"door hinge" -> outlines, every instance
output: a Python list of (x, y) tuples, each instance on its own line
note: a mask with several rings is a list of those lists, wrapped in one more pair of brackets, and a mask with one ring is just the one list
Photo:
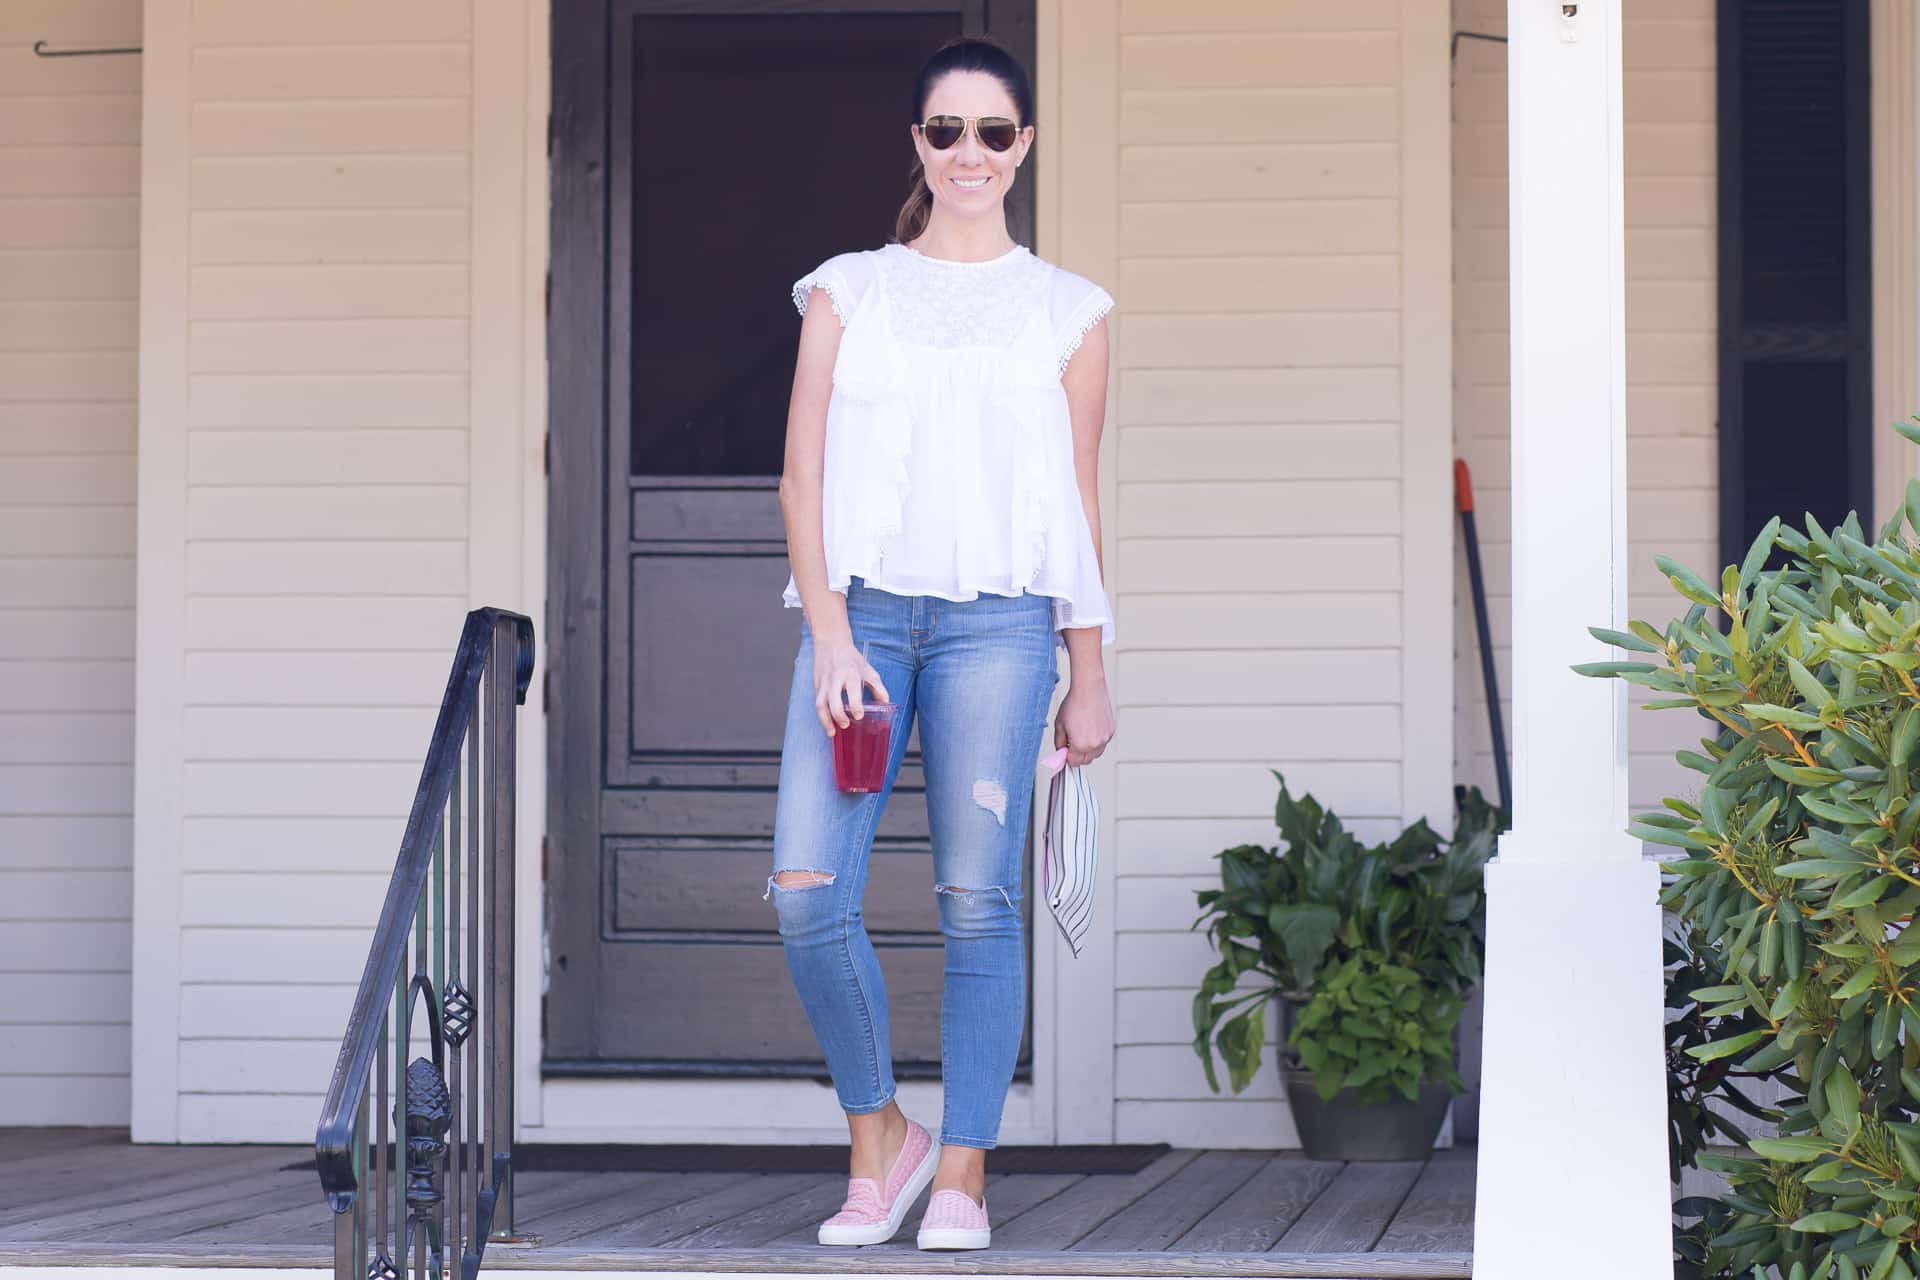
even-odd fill
[(547, 712), (550, 706), (551, 668), (543, 668), (541, 686), (541, 709), (543, 714)]
[(550, 858), (551, 850), (551, 836), (543, 835), (541, 841), (541, 853), (540, 876), (542, 883), (546, 883), (549, 879)]
[(543, 437), (543, 476), (551, 476), (551, 432), (547, 431)]

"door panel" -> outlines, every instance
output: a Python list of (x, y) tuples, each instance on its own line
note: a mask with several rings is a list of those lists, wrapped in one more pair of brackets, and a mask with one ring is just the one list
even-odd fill
[[(801, 614), (779, 604), (788, 569), (777, 489), (799, 319), (785, 296), (792, 280), (830, 254), (889, 240), (911, 159), (906, 102), (914, 69), (946, 37), (988, 30), (985, 0), (705, 3), (623, 1), (556, 6), (552, 351), (554, 668), (550, 758), (555, 833), (548, 866), (551, 966), (545, 1014), (549, 1073), (825, 1075), (793, 988), (764, 886), (771, 863), (774, 799)], [(941, 948), (916, 733), (877, 834), (865, 912), (888, 980), (897, 1071), (904, 1076), (938, 1074)], [(1031, 64), (1031, 4), (993, 4), (994, 33)], [(1013, 212), (1015, 236), (1031, 244), (1031, 212), (1024, 196)]]
[[(776, 946), (722, 941), (693, 947), (674, 943), (640, 943), (610, 947), (604, 981), (610, 990), (644, 994), (644, 1014), (622, 1031), (622, 1057), (607, 1056), (560, 1065), (563, 1074), (676, 1074), (828, 1077)], [(937, 1069), (942, 952), (937, 945), (888, 947), (876, 943), (887, 981), (897, 1076), (912, 1062)], [(714, 991), (725, 992), (724, 1011), (716, 1011)], [(699, 1057), (675, 1057), (697, 1048)]]
[[(776, 606), (788, 572), (783, 550), (722, 554), (664, 549), (640, 542), (630, 557), (627, 732), (609, 740), (608, 776), (655, 786), (675, 775), (678, 764), (704, 765), (717, 758), (777, 755), (783, 742), (784, 719), (768, 711), (786, 707), (799, 635), (798, 610), (781, 610), (770, 619), (769, 602)], [(688, 677), (724, 673), (724, 680)]]
[[(688, 921), (699, 921), (703, 930), (741, 934), (763, 934), (768, 910), (764, 895), (768, 871), (764, 843), (691, 838), (675, 841), (609, 841), (608, 935), (643, 942), (686, 933)], [(917, 934), (925, 931), (927, 889), (925, 863), (931, 852), (925, 845), (900, 844), (876, 849), (870, 868), (864, 911), (867, 927), (877, 941), (886, 933)]]

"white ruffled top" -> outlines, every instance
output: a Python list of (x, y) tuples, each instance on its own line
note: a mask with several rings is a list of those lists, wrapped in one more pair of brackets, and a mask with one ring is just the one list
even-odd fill
[[(853, 575), (880, 590), (966, 602), (981, 594), (1050, 596), (1057, 643), (1060, 629), (1099, 626), (1103, 645), (1114, 642), (1113, 618), (1076, 480), (1069, 412), (1061, 375), (1087, 331), (1114, 306), (1105, 290), (1018, 247), (990, 261), (962, 262), (930, 257), (895, 242), (882, 248), (836, 255), (793, 284), (792, 297), (804, 316), (813, 287), (827, 291), (843, 329), (832, 378), (824, 452), (823, 529), (829, 586), (844, 594)], [(782, 597), (787, 608), (802, 604), (791, 575)]]

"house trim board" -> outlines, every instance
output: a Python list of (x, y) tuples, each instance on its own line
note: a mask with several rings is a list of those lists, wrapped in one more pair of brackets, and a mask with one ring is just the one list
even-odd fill
[(190, 0), (146, 0), (143, 13), (139, 299), (135, 743), (131, 1051), (131, 1133), (136, 1142), (175, 1142), (179, 1135), (180, 871), (183, 838), (188, 375), (188, 315), (190, 282)]
[[(1453, 831), (1453, 785), (1456, 778), (1453, 627), (1447, 624), (1417, 639), (1416, 620), (1454, 618), (1453, 454), (1452, 121), (1451, 23), (1446, 9), (1418, 0), (1404, 0), (1400, 27), (1401, 355), (1401, 821), (1409, 824), (1422, 817), (1443, 835)], [(1454, 1145), (1454, 1117), (1450, 1106), (1435, 1146)]]
[[(546, 618), (548, 522), (546, 369), (548, 360), (545, 302), (549, 245), (548, 143), (551, 66), (551, 0), (528, 0), (524, 16), (525, 109), (528, 124), (522, 136), (525, 220), (522, 305), (533, 318), (520, 329), (526, 373), (522, 383), (522, 558), (528, 569), (523, 591), (529, 617)], [(517, 1007), (528, 1011), (528, 1027), (516, 1048), (516, 1122), (539, 1124), (543, 1106), (539, 1078), (541, 1008), (545, 983), (545, 834), (547, 827), (547, 710), (544, 698), (547, 638), (536, 638), (535, 663), (519, 735), (521, 777), (520, 847), (529, 851), (518, 872), (517, 889), (536, 909), (519, 915)]]
[(1455, 762), (1452, 627), (1436, 627), (1423, 642), (1415, 631), (1422, 620), (1451, 620), (1454, 611), (1452, 322), (1451, 26), (1446, 8), (1420, 0), (1404, 0), (1401, 24), (1401, 215), (1402, 277), (1401, 505), (1402, 821), (1424, 817), (1441, 833), (1451, 832)]
[(1871, 247), (1873, 407), (1870, 439), (1876, 524), (1883, 523), (1902, 504), (1908, 480), (1920, 475), (1920, 449), (1899, 438), (1888, 425), (1920, 412), (1920, 220), (1920, 193), (1916, 189), (1916, 171), (1920, 164), (1920, 86), (1914, 70), (1920, 57), (1920, 24), (1907, 0), (1872, 0), (1869, 14)]
[[(474, 0), (470, 82), (485, 89), (471, 94), (469, 469), (469, 606), (502, 606), (538, 619), (544, 617), (546, 500), (544, 468), (545, 318), (539, 307), (545, 278), (547, 0)], [(531, 692), (517, 715), (516, 901), (537, 905), (515, 914), (515, 1124), (538, 1124), (544, 904), (541, 877), (541, 838), (546, 826), (545, 709), (540, 694), (548, 636), (537, 633)]]
[[(1041, 0), (1037, 5), (1040, 38), (1042, 119), (1057, 119), (1052, 161), (1043, 168), (1039, 251), (1063, 266), (1119, 291), (1120, 0)], [(1044, 912), (1035, 911), (1036, 996), (1050, 967), (1051, 1012), (1043, 1023), (1048, 1061), (1035, 1060), (1035, 1086), (1050, 1093), (1053, 1127), (1046, 1139), (1064, 1143), (1108, 1143), (1115, 1139), (1116, 943), (1118, 770), (1111, 750), (1087, 768), (1097, 794), (1105, 797), (1097, 840), (1101, 851), (1093, 917), (1080, 955), (1074, 958)], [(1102, 556), (1109, 599), (1117, 609), (1120, 599), (1118, 539), (1121, 517), (1118, 482), (1117, 355), (1125, 335), (1124, 297), (1109, 316), (1108, 414), (1098, 458)], [(1109, 692), (1116, 709), (1123, 702), (1117, 648), (1104, 655)]]

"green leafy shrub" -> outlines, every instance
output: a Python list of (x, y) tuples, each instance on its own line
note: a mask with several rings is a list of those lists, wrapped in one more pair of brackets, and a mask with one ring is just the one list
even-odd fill
[[(1711, 1014), (1690, 993), (1727, 982), (1719, 965), (1719, 952), (1707, 944), (1696, 922), (1682, 921), (1679, 933), (1664, 940), (1666, 1008), (1672, 1015), (1666, 1026), (1670, 1178), (1678, 1184), (1684, 1168), (1713, 1163), (1702, 1155), (1710, 1141), (1745, 1146), (1749, 1135), (1723, 1114), (1730, 1109), (1772, 1125), (1779, 1114), (1755, 1102), (1738, 1082), (1771, 1080), (1790, 1071), (1790, 1066), (1747, 1072), (1729, 1056), (1702, 1062), (1688, 1050), (1719, 1040), (1730, 1039), (1767, 1024), (1751, 1007)], [(1736, 1207), (1709, 1196), (1688, 1196), (1674, 1201), (1675, 1280), (1717, 1280), (1728, 1275), (1724, 1265), (1729, 1251), (1709, 1243), (1731, 1229)]]
[(1394, 1091), (1417, 1102), (1422, 1081), (1435, 1078), (1457, 1092), (1465, 1090), (1453, 1063), (1452, 1031), (1462, 1010), (1459, 995), (1432, 991), (1418, 972), (1364, 949), (1323, 975), (1295, 1019), (1288, 1042), (1306, 1068), (1313, 1071), (1316, 1091), (1324, 1102), (1344, 1087), (1355, 1089), (1360, 1102), (1383, 1103)]
[(1804, 533), (1771, 521), (1740, 564), (1725, 569), (1718, 588), (1664, 557), (1659, 566), (1691, 607), (1661, 630), (1636, 620), (1626, 634), (1595, 628), (1593, 635), (1636, 656), (1578, 668), (1588, 675), (1623, 678), (1658, 694), (1651, 707), (1691, 708), (1711, 724), (1700, 750), (1679, 752), (1681, 763), (1702, 776), (1697, 797), (1668, 797), (1662, 810), (1636, 819), (1634, 833), (1686, 852), (1666, 865), (1662, 901), (1680, 916), (1716, 979), (1688, 991), (1688, 1014), (1716, 1033), (1683, 1049), (1689, 1059), (1773, 1077), (1789, 1091), (1782, 1105), (1761, 1110), (1777, 1123), (1777, 1135), (1748, 1140), (1751, 1156), (1698, 1158), (1730, 1181), (1716, 1208), (1688, 1202), (1700, 1228), (1698, 1257), (1683, 1259), (1698, 1276), (1912, 1277), (1920, 1261), (1920, 950), (1920, 931), (1909, 928), (1920, 908), (1920, 804), (1914, 799), (1920, 724), (1920, 547), (1920, 483), (1871, 544), (1854, 516), (1829, 531), (1809, 516)]
[[(1768, 1081), (1788, 1068), (1747, 1071), (1728, 1056), (1704, 1062), (1689, 1051), (1712, 1042), (1731, 1039), (1770, 1024), (1750, 1006), (1710, 1015), (1706, 1006), (1693, 998), (1691, 992), (1724, 984), (1727, 979), (1718, 966), (1719, 953), (1706, 943), (1697, 923), (1683, 921), (1680, 936), (1664, 941), (1666, 1008), (1675, 1015), (1666, 1023), (1670, 1178), (1680, 1182), (1683, 1167), (1697, 1167), (1699, 1154), (1712, 1142), (1746, 1144), (1749, 1135), (1723, 1113), (1731, 1109), (1771, 1125), (1778, 1116), (1753, 1100), (1738, 1081)], [(1708, 1105), (1714, 1101), (1724, 1105), (1718, 1112)]]
[[(1308, 1001), (1327, 977), (1363, 954), (1412, 974), (1442, 1016), (1417, 1019), (1421, 1041), (1434, 1031), (1449, 1037), (1465, 997), (1480, 981), (1486, 940), (1483, 869), (1505, 817), (1475, 789), (1458, 790), (1455, 836), (1445, 841), (1420, 819), (1385, 844), (1364, 845), (1310, 795), (1295, 799), (1277, 770), (1280, 787), (1275, 813), (1280, 845), (1238, 845), (1218, 853), (1222, 887), (1198, 891), (1199, 919), (1221, 959), (1204, 977), (1193, 1004), (1195, 1053), (1202, 1059), (1210, 1087), (1219, 1090), (1212, 1053), (1218, 1048), (1235, 1093), (1245, 1088), (1260, 1067), (1267, 1003), (1277, 994)], [(1333, 1046), (1333, 1037), (1353, 1035), (1351, 1010), (1328, 1002), (1312, 1030), (1290, 1034), (1290, 1046), (1304, 1055), (1310, 1042), (1329, 1064), (1359, 1061)], [(1383, 1096), (1396, 1078), (1393, 1070), (1379, 1068), (1362, 1083)], [(1369, 996), (1394, 989), (1376, 973), (1360, 984)], [(1376, 1015), (1370, 1006), (1354, 1025), (1370, 1025)], [(1454, 1081), (1449, 1050), (1446, 1072), (1435, 1077)]]

